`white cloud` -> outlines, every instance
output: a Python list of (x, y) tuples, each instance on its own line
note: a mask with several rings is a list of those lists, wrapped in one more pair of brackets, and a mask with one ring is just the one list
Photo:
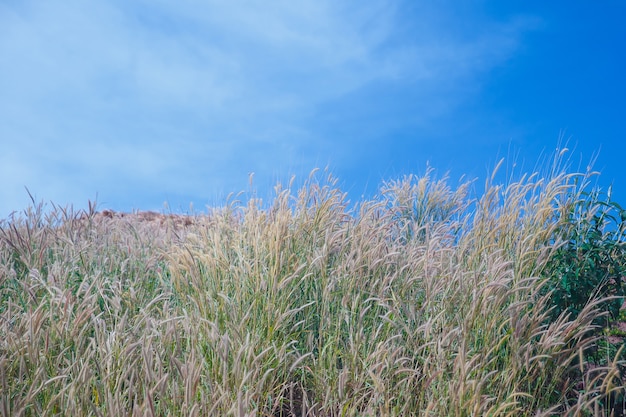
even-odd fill
[[(62, 3), (28, 1), (0, 7), (0, 88), (4, 92), (0, 102), (0, 137), (7, 152), (4, 157), (3, 181), (43, 190), (41, 198), (74, 203), (100, 189), (113, 190), (107, 181), (137, 182), (155, 190), (192, 192), (203, 183), (235, 186), (254, 170), (274, 175), (279, 167), (310, 166), (328, 157), (312, 117), (326, 105), (377, 82), (405, 84), (407, 89), (424, 90), (424, 103), (451, 82), (488, 69), (511, 54), (526, 26), (517, 22), (502, 26), (483, 21), (493, 32), (447, 36), (447, 30), (429, 20), (445, 11), (423, 8), (418, 15), (406, 17), (402, 2), (374, 1), (356, 5), (341, 1), (260, 2), (185, 1), (108, 2), (69, 0)], [(14, 209), (16, 186), (0, 191), (0, 214)], [(311, 141), (319, 143), (318, 153), (311, 152)], [(78, 175), (81, 185), (68, 186)]]

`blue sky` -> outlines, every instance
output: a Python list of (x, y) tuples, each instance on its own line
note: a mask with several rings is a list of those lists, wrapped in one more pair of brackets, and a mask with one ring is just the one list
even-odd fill
[(260, 1), (179, 0), (175, 1), (75, 0), (55, 1), (7, 0), (0, 2), (0, 218), (29, 205), (26, 186), (37, 200), (84, 209), (89, 199), (111, 210), (163, 210), (166, 201), (172, 211), (203, 210), (233, 192), (247, 190), (251, 171), (259, 195), (269, 195), (274, 184), (293, 175), (303, 179), (315, 167), (329, 167), (353, 201), (375, 192), (381, 181), (412, 173), (424, 173), (428, 162), (442, 175), (449, 170), (453, 185), (462, 174), (482, 180), (500, 157), (510, 156), (524, 170), (533, 170), (540, 155), (552, 152), (562, 138), (574, 150), (570, 156), (583, 167), (599, 151), (595, 167), (602, 172), (601, 185), (613, 184), (615, 198), (626, 204), (626, 178), (621, 164), (626, 152), (626, 24), (626, 3), (620, 0), (594, 2), (496, 1), (382, 1), (354, 2), (338, 0)]

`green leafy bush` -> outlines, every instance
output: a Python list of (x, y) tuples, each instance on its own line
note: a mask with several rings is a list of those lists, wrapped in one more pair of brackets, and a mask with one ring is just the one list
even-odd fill
[(560, 219), (555, 238), (555, 243), (560, 245), (553, 253), (544, 270), (544, 274), (548, 279), (546, 290), (552, 291), (552, 309), (550, 315), (553, 322), (565, 311), (575, 318), (594, 295), (605, 299), (600, 303), (602, 310), (608, 312), (608, 317), (600, 317), (595, 324), (603, 328), (607, 327), (609, 319), (618, 319), (623, 300), (624, 292), (623, 280), (626, 275), (626, 248), (625, 244), (626, 220), (626, 211), (617, 203), (610, 200), (610, 191), (606, 196), (596, 189), (590, 192), (580, 192), (579, 197), (567, 204)]

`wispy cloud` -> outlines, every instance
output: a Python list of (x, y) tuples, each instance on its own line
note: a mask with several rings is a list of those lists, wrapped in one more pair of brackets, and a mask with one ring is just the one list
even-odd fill
[[(114, 205), (135, 204), (129, 200), (113, 202), (139, 188), (152, 195), (195, 195), (201, 198), (208, 188), (226, 192), (241, 189), (250, 170), (270, 177), (282, 170), (310, 170), (315, 164), (358, 158), (359, 150), (353, 139), (332, 132), (343, 122), (351, 135), (368, 136), (377, 126), (362, 129), (349, 115), (389, 114), (380, 124), (381, 131), (406, 123), (424, 122), (449, 108), (475, 85), (473, 77), (508, 58), (515, 50), (530, 21), (492, 22), (479, 15), (471, 16), (474, 23), (461, 29), (448, 26), (463, 21), (448, 9), (413, 7), (412, 3), (377, 1), (357, 6), (340, 1), (262, 2), (177, 1), (109, 2), (69, 0), (59, 4), (29, 1), (0, 6), (0, 88), (4, 92), (0, 100), (3, 182), (10, 184), (0, 191), (1, 212), (24, 207), (23, 184), (31, 188), (41, 198), (81, 205), (98, 192)], [(393, 115), (380, 106), (395, 102)]]

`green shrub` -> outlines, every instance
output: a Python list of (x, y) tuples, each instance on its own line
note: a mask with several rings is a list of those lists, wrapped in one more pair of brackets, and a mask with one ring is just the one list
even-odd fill
[(600, 304), (603, 311), (608, 312), (608, 316), (600, 317), (594, 323), (602, 328), (608, 327), (609, 321), (619, 317), (624, 295), (623, 279), (626, 275), (626, 248), (624, 239), (626, 230), (626, 211), (617, 203), (610, 200), (610, 191), (606, 196), (597, 189), (590, 192), (579, 192), (577, 197), (567, 204), (560, 219), (554, 242), (561, 245), (553, 252), (544, 270), (544, 274), (548, 279), (546, 290), (551, 291), (552, 309), (550, 313), (553, 322), (563, 313), (569, 313), (574, 319), (593, 296), (598, 296), (605, 299)]

